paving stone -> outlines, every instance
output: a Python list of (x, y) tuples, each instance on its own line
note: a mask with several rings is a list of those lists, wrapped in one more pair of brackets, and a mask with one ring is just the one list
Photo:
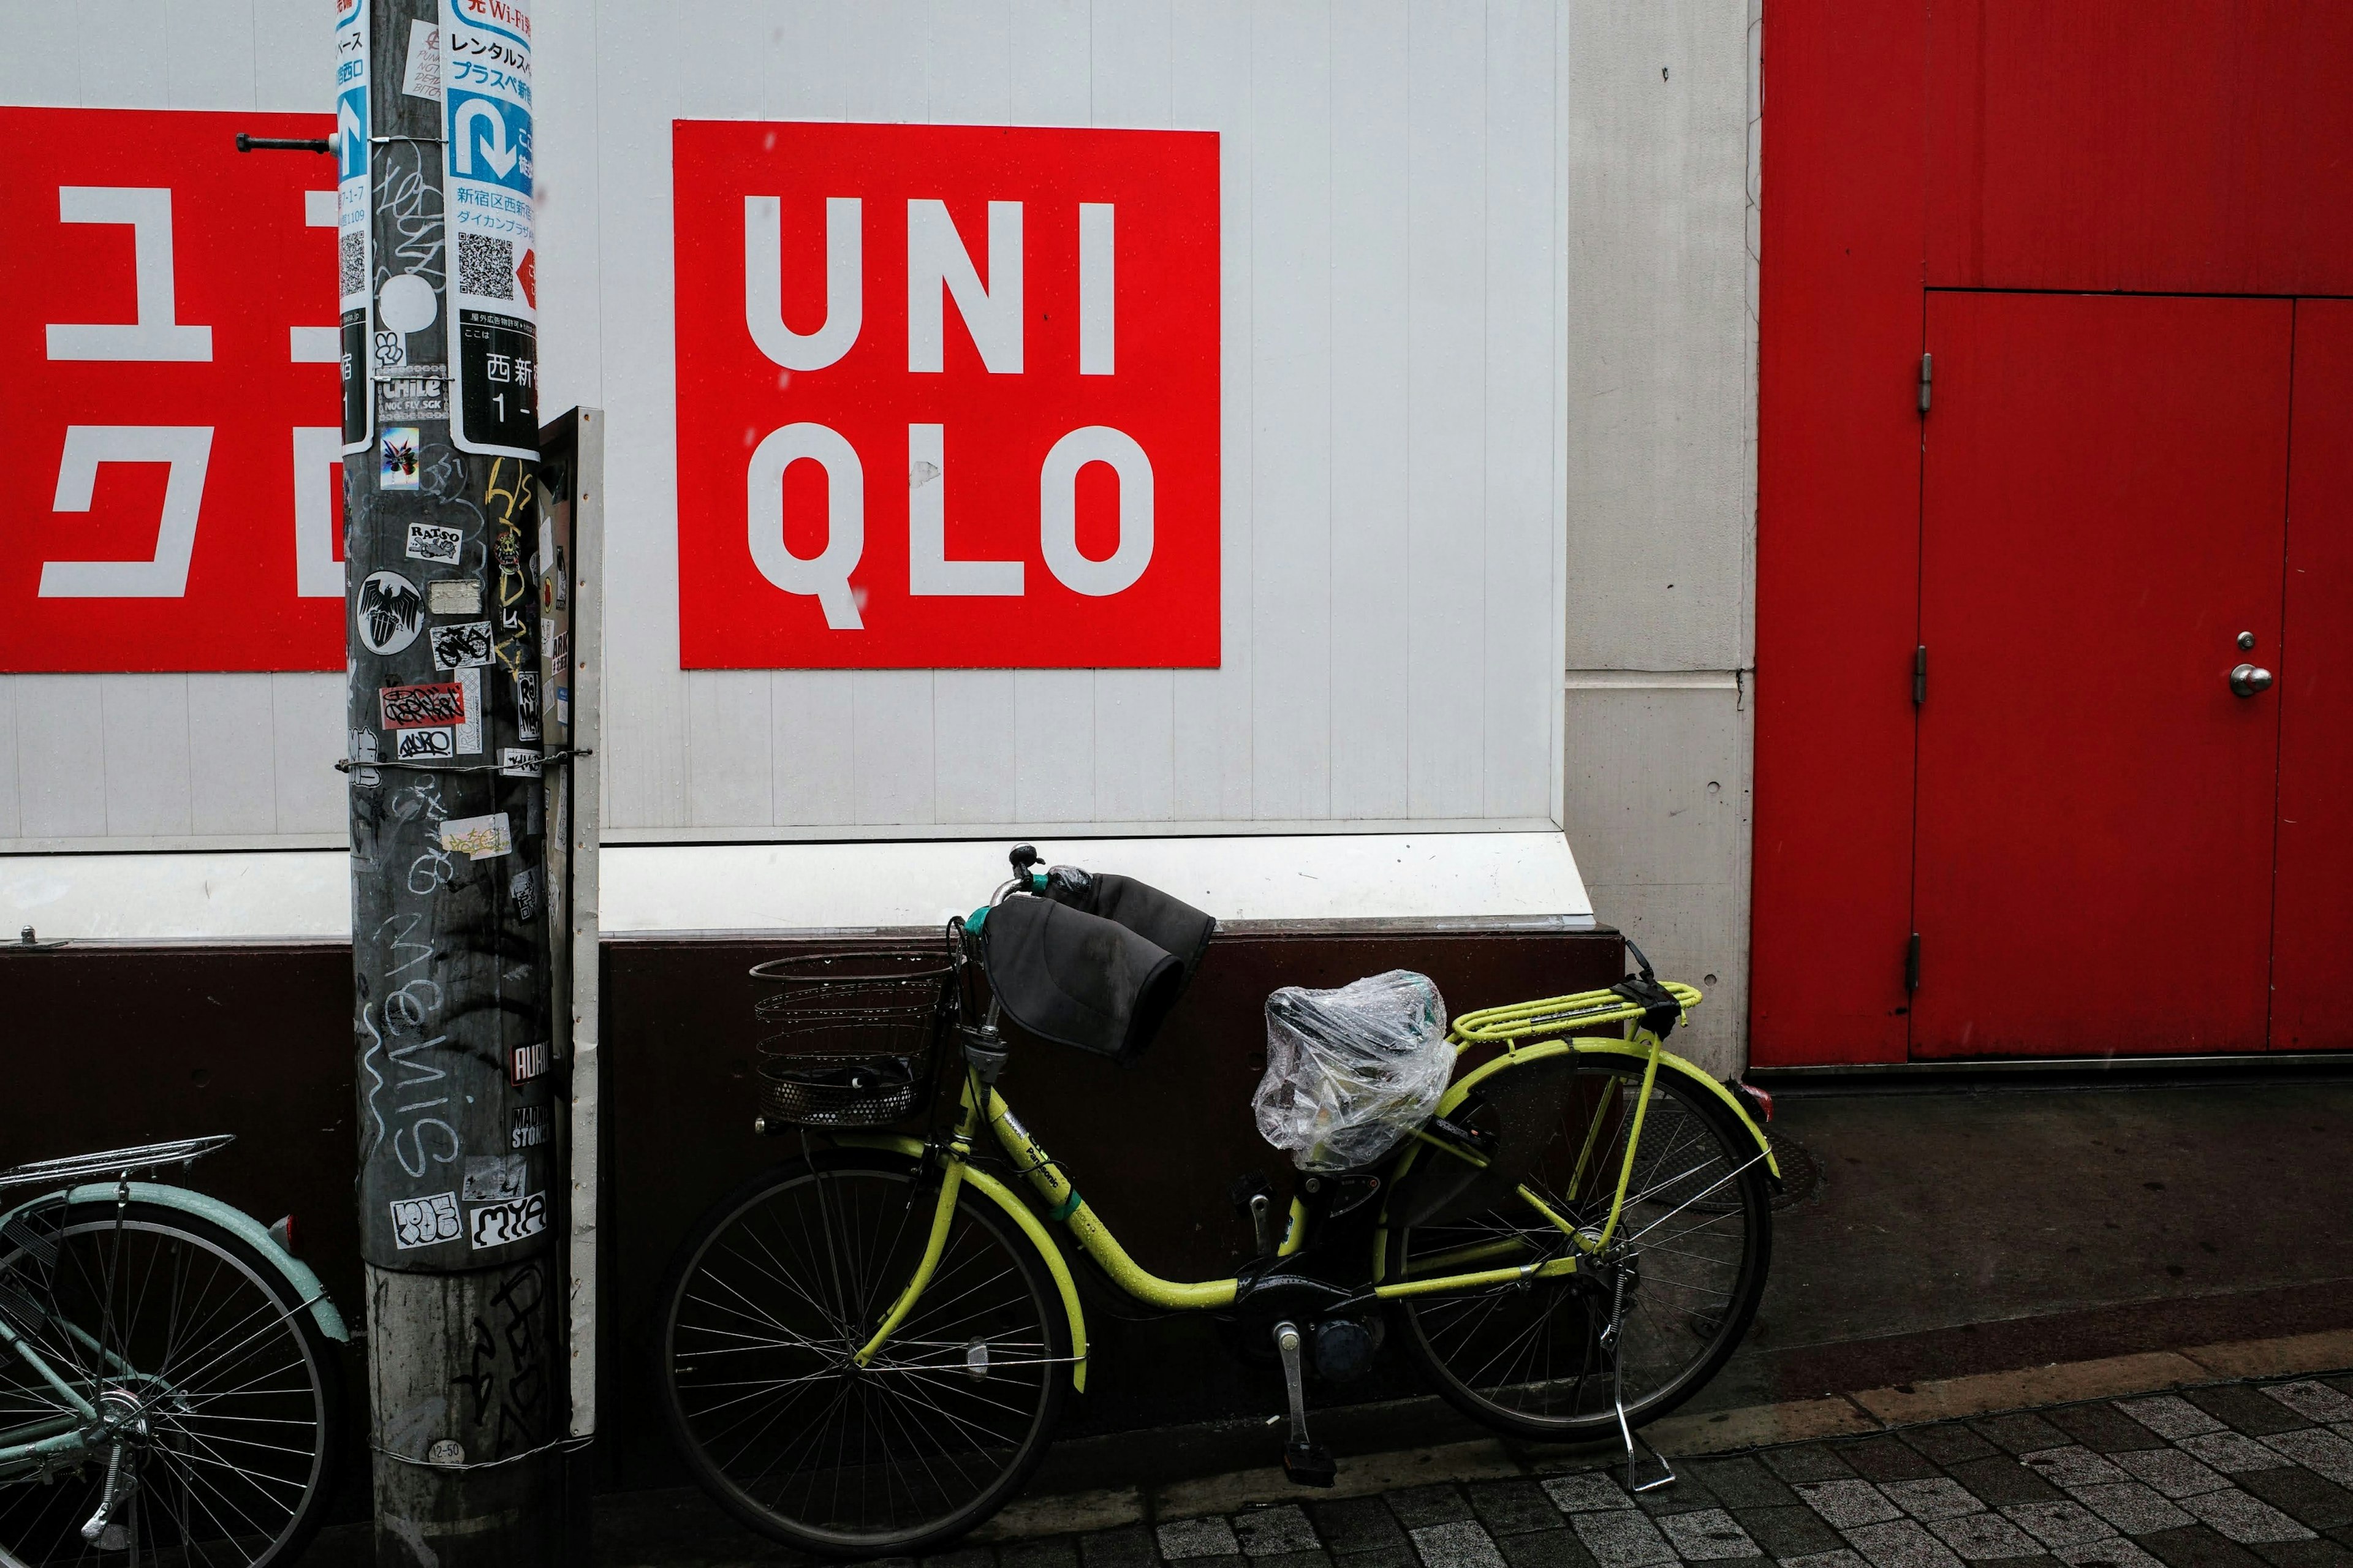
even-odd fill
[(1703, 1482), (1683, 1471), (1679, 1471), (1677, 1483), (1634, 1494), (1637, 1506), (1655, 1517), (1689, 1512), (1721, 1506), (1719, 1500)]
[(1401, 1527), (1378, 1497), (1315, 1503), (1309, 1510), (1320, 1538), (1336, 1557), (1378, 1550), (1402, 1554), (1408, 1552), (1409, 1542)]
[(2279, 1468), (2291, 1462), (2256, 1439), (2235, 1431), (2226, 1431), (2179, 1439), (2176, 1447), (2215, 1469), (2231, 1475), (2253, 1470)]
[(2224, 1422), (2177, 1394), (2165, 1394), (2119, 1402), (2116, 1407), (2161, 1437), (2175, 1439), (2225, 1429)]
[(1950, 1478), (1940, 1476), (1929, 1479), (1881, 1482), (1882, 1492), (1911, 1517), (1927, 1522), (1979, 1511), (1984, 1504)]
[(1833, 1526), (1843, 1531), (1853, 1528), (1901, 1519), (1902, 1511), (1868, 1480), (1844, 1479), (1799, 1485), (1795, 1489), (1803, 1501)]
[(1009, 1542), (999, 1551), (999, 1561), (1004, 1568), (1078, 1568), (1078, 1537), (1065, 1535)]
[(2179, 1498), (2213, 1489), (2231, 1484), (2219, 1474), (2190, 1455), (2176, 1448), (2131, 1452), (2116, 1456), (2115, 1462), (2166, 1497)]
[(2006, 1517), (2055, 1552), (2113, 1535), (2114, 1529), (2073, 1501), (2011, 1505), (2001, 1509)]
[(2311, 1537), (2315, 1533), (2267, 1503), (2235, 1487), (2184, 1499), (2180, 1505), (2228, 1539), (2244, 1544), (2288, 1541)]
[(2275, 1568), (2347, 1568), (2353, 1563), (2353, 1551), (2337, 1541), (2324, 1539), (2261, 1544), (2252, 1550)]
[(1807, 1444), (1789, 1447), (1767, 1450), (1758, 1456), (1768, 1468), (1782, 1480), (1792, 1483), (1823, 1481), (1852, 1477), (1853, 1471), (1825, 1445)]
[(2302, 1381), (2267, 1386), (2261, 1390), (2266, 1396), (2314, 1422), (2324, 1423), (2353, 1420), (2353, 1397), (2317, 1380)]
[(1632, 1510), (1635, 1505), (1607, 1471), (1597, 1470), (1545, 1479), (1542, 1488), (1560, 1511), (1572, 1513), (1601, 1510)]
[[(986, 1546), (965, 1548), (951, 1552), (921, 1558), (923, 1568), (995, 1568), (995, 1553)], [(1152, 1555), (1147, 1535), (1144, 1546), (1145, 1556), (1138, 1561), (1143, 1564), (1150, 1564), (1157, 1560)], [(1104, 1568), (1136, 1568), (1130, 1561), (1123, 1560), (1113, 1565), (1107, 1560)], [(1139, 1527), (1130, 1527), (1134, 1533), (1143, 1534)], [(1094, 1559), (1089, 1558), (1090, 1568), (1094, 1568)]]
[(2262, 1568), (2261, 1561), (2246, 1548), (2227, 1541), (2203, 1524), (2194, 1524), (2181, 1529), (2157, 1532), (2138, 1538), (2139, 1544), (2171, 1568)]
[(1675, 1562), (1674, 1553), (1651, 1521), (1639, 1511), (1630, 1509), (1576, 1513), (1569, 1521), (1578, 1537), (1602, 1568), (1640, 1568), (1645, 1564)]
[(1417, 1552), (1425, 1568), (1504, 1568), (1504, 1560), (1493, 1539), (1474, 1521), (1466, 1520), (1429, 1525), (1409, 1531)]
[(1243, 1552), (1253, 1558), (1318, 1550), (1322, 1543), (1303, 1509), (1294, 1504), (1243, 1511), (1232, 1516), (1230, 1522)]
[(1687, 1467), (1723, 1505), (1734, 1509), (1788, 1505), (1797, 1500), (1794, 1493), (1750, 1457), (1726, 1460), (1694, 1463)]
[(2084, 1486), (2117, 1484), (2127, 1481), (2130, 1478), (2113, 1462), (2078, 1445), (2020, 1455), (2020, 1462), (2054, 1485), (2071, 1491)]
[(1946, 1422), (1910, 1429), (1897, 1434), (1898, 1438), (1936, 1464), (1943, 1466), (1989, 1457), (2000, 1452), (1994, 1445), (1962, 1423)]
[(1779, 1568), (1869, 1568), (1862, 1558), (1852, 1549), (1841, 1549), (1807, 1556), (1782, 1560)]
[(1972, 1562), (2009, 1559), (2039, 1555), (2042, 1547), (2000, 1513), (1979, 1511), (1931, 1522), (1929, 1529), (1964, 1561)]
[(1656, 1522), (1680, 1557), (1689, 1562), (1762, 1557), (1762, 1551), (1728, 1512), (1721, 1509), (1710, 1509), (1664, 1517)]
[(2342, 1486), (2353, 1487), (2353, 1442), (2335, 1432), (2311, 1428), (2270, 1436), (2263, 1439), (2265, 1447), (2294, 1459), (2309, 1469)]
[(1894, 1436), (1882, 1436), (1832, 1445), (1832, 1451), (1859, 1476), (1876, 1481), (1916, 1480), (1934, 1477), (1938, 1473), (1936, 1462)]
[(2070, 1446), (2070, 1436), (2033, 1413), (2021, 1413), (1976, 1420), (1969, 1424), (1979, 1435), (2013, 1455)]
[(1160, 1525), (1155, 1534), (1162, 1557), (1171, 1560), (1220, 1556), (1239, 1556), (1240, 1548), (1232, 1529), (1224, 1518), (1213, 1517), (1176, 1521)]
[(1908, 1518), (1890, 1522), (1862, 1526), (1844, 1531), (1850, 1542), (1875, 1568), (1959, 1568), (1960, 1559), (1944, 1543), (1930, 1534), (1923, 1525)]
[(1786, 1563), (1794, 1558), (1834, 1552), (1842, 1543), (1841, 1538), (1809, 1508), (1795, 1504), (1785, 1506), (1733, 1510), (1734, 1517), (1768, 1555)]
[(1493, 1535), (1500, 1536), (1541, 1530), (1562, 1529), (1563, 1519), (1539, 1482), (1528, 1478), (1472, 1483), (1467, 1488), (1470, 1503), (1478, 1521)]
[(1388, 1507), (1409, 1531), (1436, 1524), (1472, 1521), (1472, 1513), (1460, 1490), (1451, 1484), (1438, 1483), (1404, 1489), (1384, 1494)]
[(2096, 1452), (2106, 1453), (2158, 1446), (2152, 1434), (2141, 1422), (2124, 1414), (2108, 1402), (2059, 1407), (2042, 1413), (2050, 1422), (2064, 1430), (2084, 1446)]
[(2314, 1531), (2325, 1531), (2353, 1523), (2353, 1493), (2305, 1468), (2250, 1472), (2238, 1482), (2243, 1489), (2277, 1508)]
[(2241, 1433), (2261, 1436), (2309, 1425), (2306, 1418), (2254, 1388), (2237, 1384), (2221, 1384), (2182, 1391), (2184, 1398)]
[(2191, 1517), (2151, 1488), (2136, 1480), (2120, 1484), (2075, 1488), (2074, 1498), (2124, 1533), (2133, 1535), (2185, 1526), (2193, 1522)]
[(1248, 1560), (1250, 1568), (1332, 1568), (1332, 1558), (1320, 1548), (1252, 1557)]
[(2160, 1563), (2136, 1542), (2118, 1537), (2110, 1538), (2057, 1550), (2053, 1554), (2072, 1568), (2163, 1568)]
[(1599, 1568), (1574, 1532), (1562, 1528), (1550, 1531), (1499, 1537), (1496, 1542), (1510, 1568)]
[(2006, 1454), (1991, 1458), (1951, 1465), (1947, 1473), (1988, 1505), (1996, 1508), (2019, 1503), (2059, 1500), (2064, 1495), (2055, 1487)]
[[(1080, 1555), (1085, 1568), (1154, 1568), (1158, 1562), (1152, 1531), (1141, 1524), (1089, 1533), (1079, 1538)], [(927, 1559), (925, 1568), (989, 1568), (986, 1556), (977, 1563), (951, 1563), (943, 1559)]]
[[(1409, 1541), (1401, 1533), (1397, 1543), (1344, 1554), (1335, 1553), (1333, 1559), (1335, 1568), (1419, 1568), (1419, 1561), (1412, 1550)], [(1191, 1568), (1208, 1568), (1208, 1563), (1194, 1564)]]

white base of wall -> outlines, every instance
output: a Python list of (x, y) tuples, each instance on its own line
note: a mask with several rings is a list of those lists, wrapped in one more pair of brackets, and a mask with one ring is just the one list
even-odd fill
[[(1590, 927), (1593, 911), (1574, 855), (1559, 832), (1225, 838), (1039, 840), (1047, 858), (1135, 876), (1225, 920), (1441, 919), (1470, 916), (1548, 918)], [(602, 854), (602, 931), (615, 936), (934, 926), (985, 901), (1008, 875), (1005, 841), (606, 847)], [(145, 942), (350, 940), (349, 858), (339, 850), (276, 853), (0, 857), (0, 933), (32, 924), (43, 938)]]

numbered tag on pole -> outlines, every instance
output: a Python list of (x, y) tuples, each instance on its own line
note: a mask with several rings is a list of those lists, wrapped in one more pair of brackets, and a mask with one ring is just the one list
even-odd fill
[(447, 150), (448, 294), (452, 331), (450, 433), (457, 447), (467, 452), (536, 458), (538, 435), (531, 16), (527, 0), (443, 0), (441, 73)]

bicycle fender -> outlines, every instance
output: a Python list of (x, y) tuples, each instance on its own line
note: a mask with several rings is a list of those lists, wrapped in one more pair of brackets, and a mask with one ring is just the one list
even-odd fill
[[(1066, 1310), (1073, 1353), (1072, 1385), (1075, 1391), (1084, 1392), (1088, 1360), (1088, 1345), (1082, 1309), (1074, 1279), (1060, 1250), (1042, 1223), (1019, 1197), (997, 1179), (966, 1162), (961, 1183), (984, 1194), (1013, 1220), (1043, 1258)], [(830, 1133), (831, 1141), (841, 1146), (887, 1152), (921, 1159), (924, 1148), (919, 1140), (901, 1135), (874, 1134)]]
[[(1633, 1042), (1602, 1038), (1580, 1038), (1568, 1041), (1550, 1041), (1498, 1056), (1451, 1085), (1437, 1109), (1440, 1115), (1451, 1114), (1474, 1087), (1516, 1065), (1568, 1053), (1619, 1056), (1639, 1061), (1647, 1058), (1649, 1047)], [(1660, 1070), (1673, 1072), (1704, 1087), (1731, 1111), (1754, 1140), (1776, 1183), (1782, 1179), (1768, 1140), (1737, 1097), (1694, 1063), (1672, 1052), (1662, 1050), (1659, 1058)]]
[[(252, 1246), (294, 1290), (301, 1306), (308, 1309), (322, 1333), (336, 1343), (349, 1343), (350, 1334), (344, 1321), (314, 1272), (280, 1246), (265, 1226), (246, 1213), (206, 1194), (185, 1188), (133, 1181), (127, 1185), (130, 1200), (185, 1213), (228, 1231)], [(24, 1212), (52, 1202), (113, 1205), (121, 1188), (116, 1183), (101, 1183), (55, 1191), (32, 1199), (0, 1215), (0, 1225)]]

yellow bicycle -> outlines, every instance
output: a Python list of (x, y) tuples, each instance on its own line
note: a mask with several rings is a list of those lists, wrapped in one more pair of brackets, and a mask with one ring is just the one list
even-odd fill
[[(1331, 1485), (1335, 1466), (1308, 1431), (1305, 1388), (1360, 1373), (1389, 1334), (1450, 1404), (1499, 1431), (1537, 1440), (1622, 1440), (1632, 1481), (1635, 1429), (1687, 1399), (1722, 1366), (1752, 1321), (1767, 1270), (1773, 1156), (1740, 1086), (1720, 1084), (1662, 1045), (1701, 993), (1641, 972), (1608, 989), (1473, 1011), (1452, 1021), (1455, 1076), (1435, 1108), (1376, 1162), (1303, 1174), (1280, 1224), (1263, 1194), (1253, 1204), (1258, 1255), (1229, 1279), (1171, 1282), (1138, 1266), (1005, 1100), (1009, 1018), (1027, 1034), (1129, 1058), (1146, 1045), (1204, 952), (1214, 921), (1139, 882), (1062, 867), (1042, 873), (1026, 845), (991, 905), (950, 923), (947, 954), (857, 954), (765, 963), (753, 973), (780, 987), (779, 1032), (763, 1066), (768, 1122), (800, 1129), (805, 1151), (715, 1205), (675, 1258), (662, 1292), (657, 1368), (667, 1425), (699, 1480), (732, 1514), (769, 1538), (821, 1555), (863, 1557), (926, 1552), (972, 1529), (1014, 1497), (1045, 1455), (1066, 1393), (1086, 1386), (1089, 1337), (1070, 1248), (1121, 1291), (1152, 1309), (1220, 1314), (1281, 1359), (1292, 1422), (1284, 1462), (1294, 1481)], [(937, 1105), (928, 1137), (885, 1130)]]

